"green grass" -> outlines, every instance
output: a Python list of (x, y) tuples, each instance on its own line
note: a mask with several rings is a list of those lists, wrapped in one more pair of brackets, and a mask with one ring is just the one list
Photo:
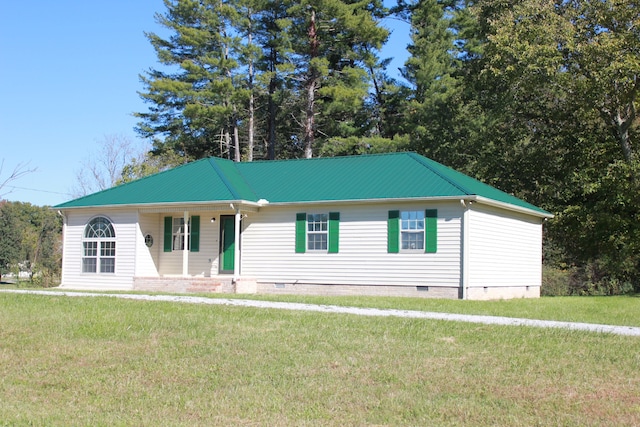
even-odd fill
[(518, 299), (487, 301), (467, 301), (457, 300), (389, 297), (332, 297), (281, 295), (254, 295), (250, 296), (228, 295), (224, 297), (318, 304), (411, 310), (465, 314), (492, 315), (519, 318), (594, 323), (628, 326), (640, 326), (640, 296), (572, 297), (545, 297), (537, 299)]
[[(590, 296), (544, 297), (537, 299), (519, 299), (484, 301), (471, 301), (419, 298), (350, 296), (338, 297), (291, 295), (250, 295), (205, 293), (207, 294), (188, 294), (211, 298), (226, 298), (277, 301), (387, 309), (411, 310), (463, 314), (491, 315), (518, 318), (592, 323), (625, 326), (640, 326), (640, 294), (620, 296)], [(0, 289), (15, 289), (16, 287), (4, 284)], [(57, 288), (50, 288), (46, 291), (65, 291)], [(116, 294), (122, 292), (99, 292)], [(144, 294), (147, 292), (125, 292)], [(26, 289), (23, 285), (20, 289)]]
[[(0, 294), (0, 425), (105, 425), (248, 425), (343, 426), (378, 425), (399, 426), (432, 425), (517, 426), (548, 425), (584, 426), (640, 424), (640, 338), (553, 329), (483, 325), (414, 319), (364, 317), (360, 316), (97, 298)], [(403, 305), (424, 304), (403, 300)], [(360, 305), (371, 305), (367, 298)]]

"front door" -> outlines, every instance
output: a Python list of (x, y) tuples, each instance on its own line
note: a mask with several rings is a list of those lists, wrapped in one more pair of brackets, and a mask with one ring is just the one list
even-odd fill
[(219, 267), (220, 273), (233, 273), (234, 271), (235, 232), (235, 217), (231, 215), (224, 215), (220, 217), (220, 260)]

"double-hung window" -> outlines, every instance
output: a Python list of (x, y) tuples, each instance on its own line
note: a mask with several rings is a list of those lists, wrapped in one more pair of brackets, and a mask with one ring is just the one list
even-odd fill
[(426, 209), (428, 210), (396, 211), (389, 211), (387, 227), (388, 233), (388, 253), (409, 252), (418, 252), (433, 253), (437, 252), (437, 209)]
[(184, 217), (174, 217), (168, 216), (164, 218), (164, 252), (181, 251), (186, 248), (192, 252), (199, 252), (200, 222), (200, 216), (193, 215), (189, 219), (186, 227)]
[(400, 211), (401, 237), (401, 250), (420, 250), (424, 249), (425, 211)]
[(295, 249), (295, 253), (315, 252), (338, 253), (339, 249), (339, 234), (340, 212), (330, 212), (328, 213), (298, 213), (296, 216)]
[(310, 251), (326, 251), (328, 242), (328, 216), (325, 212), (321, 214), (307, 214), (307, 249)]
[(174, 217), (172, 225), (172, 250), (184, 250), (185, 244), (185, 240), (188, 246), (188, 237), (186, 234), (184, 218), (182, 217)]
[(115, 261), (116, 249), (115, 232), (112, 224), (106, 217), (96, 217), (91, 220), (85, 228), (83, 242), (82, 273), (115, 273)]

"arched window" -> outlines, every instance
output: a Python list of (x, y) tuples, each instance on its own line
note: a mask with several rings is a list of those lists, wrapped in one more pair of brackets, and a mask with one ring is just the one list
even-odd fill
[(115, 232), (112, 224), (106, 217), (95, 217), (87, 225), (84, 232), (83, 247), (82, 273), (115, 273), (115, 249), (116, 251)]

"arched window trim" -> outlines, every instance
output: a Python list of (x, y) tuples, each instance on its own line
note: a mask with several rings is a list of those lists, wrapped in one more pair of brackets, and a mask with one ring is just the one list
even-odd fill
[(115, 274), (116, 235), (113, 223), (109, 218), (103, 215), (98, 215), (90, 219), (87, 223), (83, 232), (82, 251), (82, 273), (105, 274)]

